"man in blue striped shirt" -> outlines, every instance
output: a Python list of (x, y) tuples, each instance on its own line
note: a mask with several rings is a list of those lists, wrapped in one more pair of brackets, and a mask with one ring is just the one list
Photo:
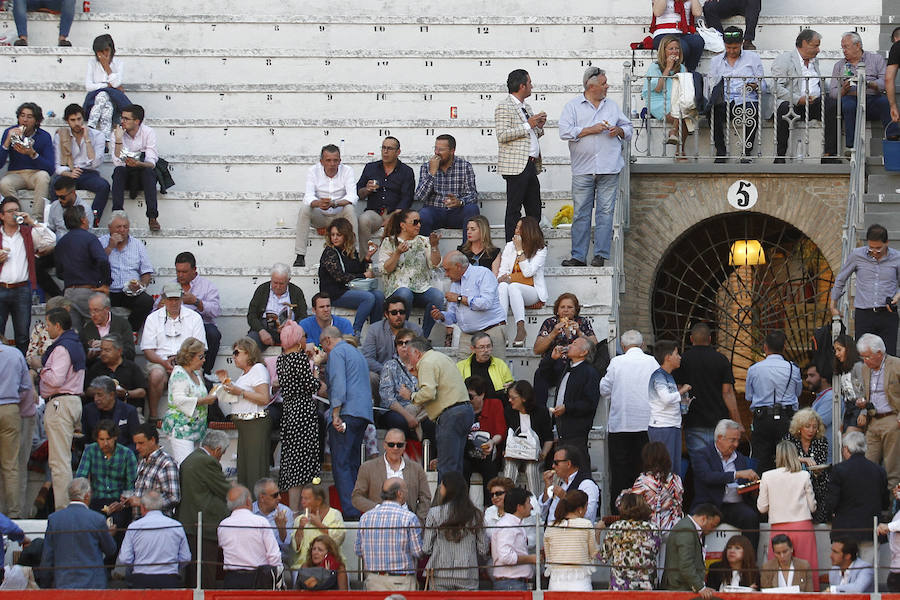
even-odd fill
[(403, 507), (407, 500), (407, 484), (403, 478), (391, 478), (386, 480), (382, 489), (382, 503), (362, 515), (355, 544), (355, 553), (365, 561), (366, 576), (366, 591), (416, 591), (416, 559), (424, 555), (421, 526), (415, 514)]
[[(145, 493), (141, 498), (141, 518), (129, 525), (122, 543), (117, 562), (135, 567), (127, 579), (133, 588), (165, 589), (182, 587), (182, 583), (179, 568), (191, 561), (191, 553), (188, 546), (185, 533), (181, 523), (164, 515), (161, 511), (165, 502), (159, 492), (152, 490)], [(215, 560), (215, 557), (203, 556), (203, 560)]]

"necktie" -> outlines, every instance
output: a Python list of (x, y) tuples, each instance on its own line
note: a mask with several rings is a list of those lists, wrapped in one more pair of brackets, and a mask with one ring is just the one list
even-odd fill
[(522, 105), (521, 109), (527, 120), (529, 117), (529, 115), (527, 109), (523, 106)]

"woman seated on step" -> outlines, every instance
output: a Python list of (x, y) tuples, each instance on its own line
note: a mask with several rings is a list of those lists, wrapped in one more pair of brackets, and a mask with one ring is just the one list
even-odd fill
[(512, 241), (508, 242), (502, 251), (500, 264), (497, 274), (499, 283), (498, 294), (505, 313), (511, 310), (518, 329), (512, 347), (524, 347), (526, 338), (525, 321), (525, 308), (547, 300), (547, 289), (545, 284), (543, 270), (547, 255), (546, 243), (538, 221), (534, 217), (526, 216), (518, 221)]

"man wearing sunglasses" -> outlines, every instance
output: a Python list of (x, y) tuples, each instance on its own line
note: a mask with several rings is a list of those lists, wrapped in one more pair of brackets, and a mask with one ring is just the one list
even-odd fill
[(592, 480), (590, 470), (580, 468), (580, 464), (583, 459), (578, 450), (571, 446), (562, 445), (553, 454), (552, 469), (544, 472), (543, 477), (545, 489), (540, 498), (542, 516), (545, 522), (552, 522), (560, 499), (565, 497), (568, 490), (580, 490), (588, 496), (587, 508), (584, 517), (595, 524), (600, 500), (600, 490), (596, 483)]
[(409, 310), (404, 300), (400, 296), (392, 295), (385, 300), (384, 319), (370, 326), (363, 342), (361, 350), (367, 361), (374, 384), (376, 389), (384, 363), (395, 355), (395, 338), (400, 329), (409, 329), (415, 332), (416, 336), (422, 335), (421, 327), (408, 320)]
[(406, 481), (408, 492), (403, 506), (418, 516), (423, 525), (431, 504), (430, 497), (430, 489), (424, 469), (417, 461), (405, 459), (406, 436), (402, 430), (393, 428), (386, 432), (383, 444), (384, 451), (383, 455), (370, 459), (360, 466), (355, 486), (352, 493), (352, 503), (361, 513), (365, 513), (382, 502), (381, 492), (385, 481), (391, 478), (401, 478)]
[(76, 192), (76, 180), (68, 177), (58, 177), (53, 185), (54, 199), (50, 205), (46, 225), (49, 229), (55, 233), (57, 242), (69, 231), (64, 222), (63, 213), (65, 209), (77, 204), (84, 207), (86, 215), (92, 215), (91, 205), (85, 200), (79, 197)]

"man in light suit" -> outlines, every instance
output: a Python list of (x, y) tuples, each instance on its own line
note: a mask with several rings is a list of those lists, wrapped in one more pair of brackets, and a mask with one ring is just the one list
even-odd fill
[[(193, 451), (180, 465), (180, 479), (182, 498), (176, 514), (177, 519), (184, 527), (192, 557), (197, 555), (197, 530), (196, 526), (198, 513), (202, 513), (203, 531), (201, 536), (203, 564), (201, 568), (201, 583), (205, 590), (216, 586), (216, 564), (204, 561), (215, 561), (218, 554), (217, 528), (221, 520), (230, 514), (226, 506), (226, 495), (232, 486), (225, 477), (220, 464), (221, 459), (229, 445), (229, 438), (223, 431), (209, 430), (201, 443), (201, 447)], [(186, 568), (188, 587), (194, 587), (196, 582), (196, 568)]]
[(507, 242), (511, 240), (523, 206), (527, 215), (541, 221), (540, 187), (538, 176), (541, 170), (541, 152), (538, 138), (543, 135), (543, 127), (546, 122), (546, 112), (534, 114), (530, 106), (523, 101), (531, 95), (532, 83), (529, 73), (521, 68), (509, 73), (507, 83), (509, 94), (495, 109), (496, 134), (498, 142), (498, 171), (507, 183), (507, 203), (505, 221), (505, 234)]
[(830, 556), (833, 565), (829, 572), (829, 582), (832, 592), (845, 593), (872, 593), (874, 589), (874, 573), (872, 565), (858, 558), (858, 546), (855, 541), (847, 539), (837, 539), (832, 542)]
[(888, 355), (883, 340), (875, 334), (865, 333), (857, 340), (857, 349), (863, 362), (862, 375), (862, 385), (867, 403), (874, 406), (874, 416), (870, 412), (866, 437), (866, 458), (878, 465), (883, 461), (887, 477), (887, 489), (892, 490), (900, 481), (900, 425), (897, 418), (900, 413), (900, 358)]
[(407, 485), (407, 508), (418, 516), (420, 522), (424, 524), (427, 513), (431, 505), (431, 491), (423, 467), (416, 462), (403, 458), (406, 441), (404, 432), (399, 429), (391, 429), (386, 432), (383, 444), (385, 454), (367, 461), (360, 466), (355, 486), (351, 495), (353, 506), (363, 514), (381, 503), (381, 494), (386, 480), (394, 477), (404, 479)]
[(716, 529), (721, 519), (721, 512), (712, 504), (702, 504), (694, 508), (693, 512), (680, 520), (671, 530), (668, 539), (662, 588), (669, 590), (693, 591), (705, 600), (713, 598), (714, 590), (705, 586), (706, 567), (704, 560), (703, 537)]
[[(777, 107), (776, 125), (777, 153), (776, 164), (784, 163), (787, 151), (790, 122), (786, 117), (792, 110), (799, 118), (798, 124), (806, 115), (808, 109), (808, 119), (823, 120), (825, 140), (824, 156), (832, 158), (823, 158), (821, 162), (840, 162), (836, 157), (837, 150), (837, 130), (836, 125), (837, 103), (828, 93), (825, 80), (822, 76), (817, 59), (821, 42), (821, 34), (809, 29), (804, 29), (796, 36), (796, 50), (784, 52), (777, 57), (772, 67), (772, 75), (776, 77), (775, 88)], [(792, 79), (806, 76), (808, 79)]]
[(91, 486), (86, 478), (74, 478), (67, 487), (69, 506), (49, 515), (44, 541), (41, 565), (52, 569), (53, 587), (59, 589), (106, 589), (107, 577), (104, 565), (104, 556), (115, 556), (117, 549), (116, 544), (107, 528), (107, 524), (103, 515), (88, 508), (91, 498)]
[[(587, 338), (579, 337), (570, 344), (568, 350), (568, 357), (571, 362), (558, 387), (556, 402), (551, 411), (556, 420), (556, 424), (560, 445), (567, 445), (582, 449), (585, 456), (584, 468), (590, 473), (591, 468), (588, 450), (588, 435), (592, 427), (600, 396), (600, 376), (594, 367), (586, 361), (591, 348), (591, 343)], [(555, 347), (550, 357), (557, 360), (561, 355), (561, 349)]]

